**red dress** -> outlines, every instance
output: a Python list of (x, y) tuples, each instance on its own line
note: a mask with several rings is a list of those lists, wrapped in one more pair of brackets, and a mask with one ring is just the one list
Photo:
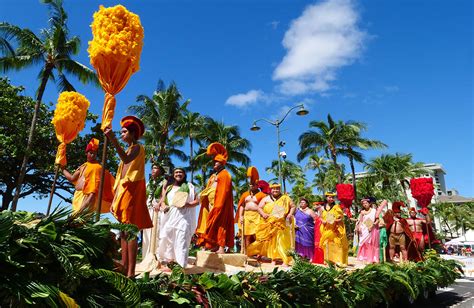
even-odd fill
[(317, 216), (315, 219), (314, 234), (314, 252), (313, 256), (312, 263), (320, 264), (324, 264), (324, 253), (323, 249), (319, 246), (321, 236), (320, 227), (322, 223), (321, 217)]

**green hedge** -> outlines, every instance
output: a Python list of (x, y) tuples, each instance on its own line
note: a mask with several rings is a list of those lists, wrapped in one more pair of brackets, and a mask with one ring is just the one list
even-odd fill
[(422, 298), (439, 288), (451, 285), (460, 275), (460, 264), (452, 260), (445, 260), (434, 254), (429, 255), (424, 262), (396, 265), (388, 263), (371, 265), (352, 271), (330, 267), (316, 266), (297, 258), (291, 270), (285, 271), (275, 269), (272, 273), (241, 272), (235, 275), (215, 274), (185, 275), (182, 268), (174, 267), (171, 275), (160, 274), (152, 279), (131, 280), (113, 270), (113, 258), (117, 256), (117, 245), (110, 228), (132, 231), (133, 227), (113, 224), (106, 220), (94, 223), (91, 216), (71, 216), (69, 211), (59, 209), (46, 218), (32, 213), (4, 211), (0, 213), (0, 307), (36, 305), (55, 307), (72, 307), (77, 304), (83, 307), (171, 307), (175, 306), (228, 307), (281, 307), (285, 306), (302, 307), (372, 307)]

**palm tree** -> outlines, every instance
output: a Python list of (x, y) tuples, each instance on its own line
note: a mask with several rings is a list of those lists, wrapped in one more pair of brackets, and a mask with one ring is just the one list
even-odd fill
[(194, 157), (194, 151), (193, 147), (194, 141), (198, 135), (200, 130), (204, 123), (204, 118), (199, 113), (187, 111), (179, 116), (177, 125), (176, 126), (175, 131), (178, 135), (183, 137), (187, 137), (189, 141), (190, 150), (189, 151), (189, 161), (191, 176), (191, 182), (193, 181), (194, 175), (194, 165), (195, 163), (193, 159)]
[(351, 137), (350, 131), (354, 130), (355, 131), (359, 130), (358, 126), (353, 124), (351, 121), (346, 122), (340, 121), (335, 122), (328, 113), (327, 119), (327, 123), (323, 121), (311, 121), (309, 125), (311, 128), (315, 128), (318, 130), (309, 130), (300, 135), (299, 140), (301, 150), (296, 158), (300, 161), (308, 156), (323, 151), (327, 157), (330, 157), (337, 172), (338, 183), (342, 183), (343, 179), (343, 174), (337, 161), (338, 155), (342, 155), (347, 143), (347, 139)]
[(232, 181), (234, 192), (235, 193), (234, 200), (238, 201), (239, 200), (241, 195), (246, 191), (248, 191), (249, 187), (247, 180), (247, 168), (244, 166), (240, 166), (242, 167), (237, 167), (237, 169), (235, 173), (233, 173)]
[(365, 168), (370, 175), (374, 177), (376, 182), (381, 183), (381, 188), (384, 195), (392, 200), (395, 200), (400, 198), (407, 200), (408, 198), (406, 189), (409, 187), (408, 179), (417, 177), (430, 172), (429, 170), (425, 169), (423, 163), (419, 162), (417, 163), (413, 163), (411, 154), (403, 154), (398, 153), (394, 154), (384, 154), (371, 160), (371, 161), (366, 164)]
[(345, 165), (340, 163), (337, 168), (332, 164), (328, 164), (330, 165), (321, 166), (316, 173), (312, 183), (315, 188), (323, 194), (325, 192), (334, 190), (337, 183), (338, 183), (338, 179), (340, 172), (344, 173)]
[(207, 146), (213, 142), (219, 142), (225, 147), (228, 153), (228, 161), (226, 167), (235, 175), (238, 171), (238, 167), (233, 163), (239, 163), (247, 168), (250, 163), (250, 157), (244, 152), (250, 152), (251, 148), (251, 144), (249, 140), (241, 137), (238, 126), (225, 125), (223, 122), (216, 121), (211, 118), (207, 117), (204, 120), (204, 124), (199, 132), (196, 136), (196, 141), (200, 147), (197, 154), (194, 159), (197, 165), (200, 165), (204, 173), (210, 168), (212, 162), (206, 154)]
[(388, 146), (380, 141), (368, 139), (361, 136), (361, 132), (367, 130), (366, 124), (361, 122), (349, 121), (346, 125), (351, 125), (345, 129), (347, 135), (342, 149), (341, 154), (348, 157), (351, 169), (352, 177), (352, 184), (354, 188), (354, 196), (357, 203), (357, 184), (355, 174), (354, 160), (355, 161), (362, 164), (365, 163), (365, 160), (362, 153), (358, 150), (378, 149), (382, 149)]
[(147, 136), (145, 140), (147, 146), (151, 151), (151, 158), (162, 163), (169, 163), (170, 159), (171, 144), (170, 141), (176, 127), (178, 119), (182, 113), (186, 112), (186, 108), (190, 101), (186, 100), (184, 103), (180, 104), (182, 97), (174, 81), (167, 88), (162, 80), (159, 80), (157, 87), (151, 98), (145, 95), (139, 95), (137, 98), (138, 105), (129, 106), (129, 110), (141, 118), (147, 128)]
[[(303, 170), (300, 166), (293, 162), (286, 160), (281, 163), (281, 175), (283, 182), (283, 191), (286, 192), (286, 182), (291, 183), (295, 183), (295, 182), (304, 178), (304, 174)], [(278, 160), (273, 160), (270, 167), (266, 168), (267, 173), (275, 174), (276, 178), (270, 181), (277, 181), (279, 173), (278, 168), (278, 164), (279, 164)]]
[(80, 49), (80, 39), (76, 36), (70, 37), (67, 25), (67, 15), (62, 6), (62, 0), (42, 0), (49, 6), (49, 17), (48, 28), (40, 30), (42, 35), (38, 36), (28, 29), (23, 29), (17, 26), (4, 22), (0, 22), (0, 51), (2, 55), (0, 59), (0, 69), (4, 72), (15, 70), (21, 70), (25, 68), (40, 64), (41, 68), (38, 76), (40, 84), (36, 94), (36, 104), (34, 110), (25, 153), (18, 178), (15, 195), (10, 209), (15, 212), (32, 148), (33, 139), (39, 108), (48, 80), (57, 81), (58, 91), (76, 91), (66, 77), (66, 73), (74, 76), (84, 83), (92, 82), (99, 85), (96, 73), (84, 65), (72, 59), (72, 55), (78, 54)]

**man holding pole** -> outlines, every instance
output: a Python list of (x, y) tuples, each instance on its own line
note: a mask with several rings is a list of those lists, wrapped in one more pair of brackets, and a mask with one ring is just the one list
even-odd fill
[[(92, 211), (97, 207), (98, 201), (98, 192), (102, 167), (96, 159), (99, 146), (99, 139), (92, 138), (87, 145), (85, 152), (86, 154), (87, 161), (83, 164), (72, 174), (69, 172), (62, 166), (62, 172), (66, 179), (75, 185), (75, 191), (72, 203), (72, 205), (74, 212)], [(107, 169), (105, 173), (104, 191), (102, 195), (101, 209), (101, 213), (107, 213), (109, 209), (114, 196), (113, 187), (114, 178)]]
[[(115, 194), (111, 209), (112, 213), (121, 223), (132, 224), (136, 225), (140, 230), (150, 228), (153, 226), (146, 204), (145, 165), (145, 151), (143, 146), (136, 141), (143, 136), (145, 129), (141, 120), (133, 116), (126, 116), (121, 121), (121, 139), (130, 146), (126, 151), (122, 148), (111, 129), (107, 127), (104, 132), (119, 155), (121, 160), (117, 173), (115, 184)], [(122, 264), (126, 273), (127, 277), (134, 277), (137, 252), (137, 238), (127, 241), (128, 236), (127, 232), (121, 232), (121, 239)]]

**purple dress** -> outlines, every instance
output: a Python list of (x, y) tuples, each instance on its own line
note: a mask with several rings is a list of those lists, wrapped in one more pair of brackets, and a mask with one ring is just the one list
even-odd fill
[(312, 260), (314, 252), (314, 219), (309, 215), (305, 213), (298, 208), (295, 214), (296, 225), (297, 227), (295, 239), (295, 244), (296, 252), (301, 256)]

